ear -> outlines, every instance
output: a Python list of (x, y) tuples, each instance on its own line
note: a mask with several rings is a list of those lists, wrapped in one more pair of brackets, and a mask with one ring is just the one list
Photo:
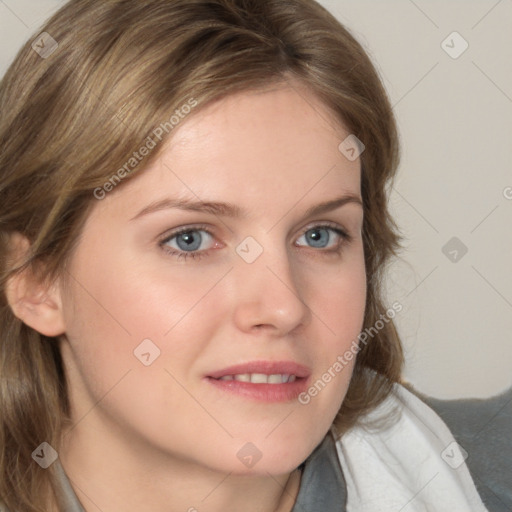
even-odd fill
[[(60, 288), (58, 282), (49, 283), (38, 278), (32, 268), (28, 267), (8, 278), (6, 285), (6, 294), (8, 302), (15, 316), (41, 334), (51, 337), (60, 336), (65, 330), (62, 307)], [(18, 264), (24, 260), (28, 253), (30, 244), (26, 237), (16, 233), (11, 236), (10, 247), (14, 264)]]

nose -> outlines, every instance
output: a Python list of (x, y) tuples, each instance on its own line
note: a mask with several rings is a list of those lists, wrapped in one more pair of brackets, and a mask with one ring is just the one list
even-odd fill
[(283, 336), (302, 326), (309, 324), (311, 320), (311, 312), (302, 295), (305, 291), (305, 283), (301, 283), (297, 268), (292, 267), (286, 250), (283, 246), (281, 251), (264, 251), (258, 259), (252, 263), (248, 263), (240, 259), (236, 264), (232, 277), (235, 288), (233, 295), (235, 301), (234, 310), (234, 322), (240, 330), (247, 333), (264, 332), (268, 335), (276, 337)]

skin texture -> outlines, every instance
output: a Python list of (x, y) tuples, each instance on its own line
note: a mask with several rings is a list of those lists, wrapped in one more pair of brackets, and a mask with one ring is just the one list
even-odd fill
[[(337, 147), (349, 134), (308, 90), (285, 84), (267, 91), (249, 92), (227, 97), (182, 121), (154, 164), (95, 204), (67, 270), (52, 293), (58, 320), (64, 328), (60, 343), (68, 378), (74, 424), (60, 446), (60, 459), (87, 511), (113, 511), (258, 511), (291, 510), (299, 485), (298, 467), (327, 433), (346, 393), (353, 366), (347, 366), (306, 406), (294, 399), (271, 404), (220, 390), (205, 379), (209, 372), (249, 361), (293, 361), (310, 368), (309, 384), (317, 381), (358, 336), (363, 320), (366, 281), (361, 233), (363, 210), (355, 201), (335, 210), (306, 218), (305, 211), (313, 205), (348, 194), (360, 198), (360, 162), (347, 160)], [(240, 218), (167, 208), (132, 219), (148, 206), (169, 197), (229, 202), (247, 210)], [(175, 240), (167, 242), (167, 252), (161, 242), (175, 229), (200, 225), (212, 235), (203, 235), (202, 258), (179, 258), (168, 251), (180, 252)], [(312, 248), (304, 232), (327, 221), (348, 232), (353, 240), (347, 242), (329, 230), (329, 248)], [(264, 250), (254, 263), (247, 263), (235, 250), (247, 236), (253, 237)], [(161, 355), (147, 367), (136, 358), (133, 351), (146, 338), (158, 347)], [(263, 457), (249, 469), (236, 454), (250, 441)]]

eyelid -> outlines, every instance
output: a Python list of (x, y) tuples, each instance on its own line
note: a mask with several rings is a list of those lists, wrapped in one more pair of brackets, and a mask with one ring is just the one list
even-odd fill
[(162, 244), (181, 234), (186, 233), (192, 231), (204, 231), (213, 237), (216, 237), (212, 231), (212, 227), (208, 225), (203, 225), (199, 224), (197, 225), (188, 225), (176, 228), (171, 229), (159, 237), (159, 243)]
[(344, 228), (341, 224), (331, 221), (315, 221), (310, 223), (304, 228), (302, 228), (301, 233), (303, 234), (312, 229), (317, 228), (330, 228), (336, 231), (339, 231), (342, 235), (348, 239), (352, 237), (351, 236), (346, 228)]

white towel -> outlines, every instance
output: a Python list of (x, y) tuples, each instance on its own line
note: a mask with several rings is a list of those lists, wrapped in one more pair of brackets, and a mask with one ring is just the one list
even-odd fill
[[(393, 393), (376, 409), (362, 418), (358, 424), (343, 435), (337, 442), (337, 450), (347, 486), (347, 512), (486, 512), (464, 460), (467, 454), (456, 442), (445, 423), (432, 409), (401, 385), (395, 384)], [(391, 417), (389, 424), (382, 426), (386, 417)]]

